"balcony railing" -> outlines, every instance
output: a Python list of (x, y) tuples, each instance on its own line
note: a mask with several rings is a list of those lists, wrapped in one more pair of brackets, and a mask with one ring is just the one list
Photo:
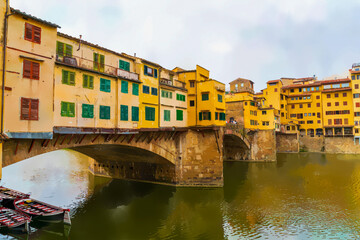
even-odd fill
[(161, 84), (164, 84), (168, 85), (173, 86), (173, 81), (169, 79), (161, 78), (160, 81)]
[(62, 56), (56, 55), (56, 61), (59, 62), (67, 64), (72, 66), (79, 67), (99, 72), (107, 74), (115, 77), (119, 77), (131, 80), (139, 81), (139, 75), (116, 67), (104, 64), (87, 59), (75, 56), (70, 57), (66, 56)]

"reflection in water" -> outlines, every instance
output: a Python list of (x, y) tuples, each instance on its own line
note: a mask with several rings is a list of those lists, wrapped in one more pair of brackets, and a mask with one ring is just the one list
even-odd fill
[[(72, 222), (69, 239), (320, 239), (360, 239), (360, 156), (352, 155), (329, 155), (309, 153), (293, 154), (279, 154), (277, 163), (258, 163), (230, 162), (224, 163), (224, 188), (177, 188), (159, 185), (93, 177), (88, 172), (88, 158), (74, 151), (58, 151), (21, 162), (3, 169), (3, 185), (25, 192), (31, 192), (34, 198), (67, 208), (71, 208)], [(50, 225), (39, 230), (33, 229), (29, 239), (64, 239), (63, 229)], [(4, 239), (11, 239), (11, 236), (3, 236)]]

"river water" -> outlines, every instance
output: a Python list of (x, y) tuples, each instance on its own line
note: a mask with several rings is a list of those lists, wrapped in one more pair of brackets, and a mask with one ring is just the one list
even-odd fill
[(0, 239), (99, 239), (103, 240), (122, 239), (360, 239), (360, 156), (352, 155), (334, 155), (310, 153), (288, 154), (278, 154), (278, 161), (274, 163), (260, 163), (228, 162), (224, 163), (224, 188), (176, 188), (168, 186), (92, 177), (87, 170), (87, 157), (76, 152), (63, 150), (26, 160), (3, 169), (2, 185), (32, 194), (33, 198), (71, 209), (72, 225), (70, 230), (51, 226), (46, 226), (37, 231), (34, 227), (29, 235), (0, 235)]

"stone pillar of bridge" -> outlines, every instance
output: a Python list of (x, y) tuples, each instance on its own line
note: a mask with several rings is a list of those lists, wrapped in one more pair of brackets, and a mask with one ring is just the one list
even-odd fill
[(276, 161), (276, 140), (275, 131), (273, 130), (261, 130), (257, 131), (248, 133), (248, 135), (250, 139), (251, 144), (250, 153), (250, 159), (248, 160), (255, 161)]
[(206, 129), (190, 130), (181, 134), (176, 143), (178, 150), (178, 156), (176, 164), (176, 185), (181, 186), (205, 186), (218, 187), (223, 186), (223, 128), (216, 130), (212, 129), (204, 130)]

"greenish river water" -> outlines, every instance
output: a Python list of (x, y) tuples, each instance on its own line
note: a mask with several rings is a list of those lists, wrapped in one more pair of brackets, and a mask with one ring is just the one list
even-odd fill
[(360, 239), (360, 156), (352, 155), (333, 155), (309, 153), (291, 154), (278, 154), (278, 161), (274, 163), (258, 163), (228, 162), (224, 163), (224, 188), (178, 188), (153, 184), (95, 178), (88, 173), (86, 159), (83, 155), (72, 151), (58, 151), (21, 162), (3, 169), (2, 185), (32, 194), (33, 198), (71, 209), (72, 225), (69, 234), (65, 233), (61, 227), (46, 226), (38, 230), (34, 228), (29, 235), (16, 236), (0, 235), (2, 239), (18, 238), (23, 239), (144, 239)]

